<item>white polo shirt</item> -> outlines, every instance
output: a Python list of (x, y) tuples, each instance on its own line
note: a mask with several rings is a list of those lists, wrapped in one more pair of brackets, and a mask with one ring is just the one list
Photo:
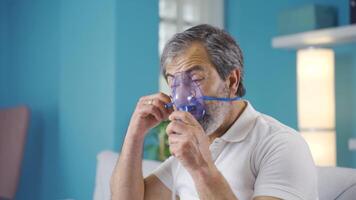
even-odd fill
[[(313, 200), (317, 199), (317, 177), (316, 168), (312, 159), (308, 146), (299, 133), (269, 116), (265, 115), (254, 110), (250, 103), (246, 101), (247, 105), (243, 112), (227, 132), (221, 137), (215, 139), (209, 148), (211, 152), (214, 163), (225, 178), (236, 196), (240, 200), (250, 200), (257, 196), (271, 196), (283, 199), (292, 200)], [(164, 185), (172, 191), (173, 187), (181, 200), (188, 200), (199, 199), (192, 177), (190, 175), (178, 161), (176, 158), (171, 156), (152, 173), (159, 178)]]

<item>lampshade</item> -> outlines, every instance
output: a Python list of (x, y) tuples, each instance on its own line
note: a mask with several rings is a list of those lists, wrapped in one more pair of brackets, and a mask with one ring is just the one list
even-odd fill
[(311, 48), (307, 49), (302, 49), (297, 51), (297, 93), (298, 115), (298, 126), (303, 136), (307, 141), (309, 145), (316, 164), (321, 165), (335, 165), (335, 157), (336, 153), (335, 142), (335, 100), (334, 77), (334, 52), (330, 49), (320, 49)]
[(304, 129), (334, 129), (335, 125), (335, 106), (334, 83), (334, 54), (332, 50), (328, 49), (304, 49), (302, 50), (298, 50), (297, 57), (297, 81), (298, 103), (298, 116), (299, 128)]

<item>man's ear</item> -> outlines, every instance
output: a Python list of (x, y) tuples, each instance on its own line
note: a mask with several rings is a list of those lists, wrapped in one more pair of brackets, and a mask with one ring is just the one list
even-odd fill
[(233, 70), (232, 70), (226, 80), (229, 88), (230, 90), (230, 96), (233, 97), (236, 95), (239, 85), (240, 81), (240, 74), (241, 74), (239, 69), (235, 69)]

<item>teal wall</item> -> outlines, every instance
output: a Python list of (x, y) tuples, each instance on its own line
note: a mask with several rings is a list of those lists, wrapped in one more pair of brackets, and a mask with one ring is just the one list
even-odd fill
[(337, 143), (337, 147), (338, 165), (352, 167), (356, 168), (356, 152), (354, 151), (352, 152), (348, 150), (348, 139), (352, 137), (356, 139), (356, 117), (355, 113), (356, 109), (356, 53), (356, 47), (351, 45), (342, 45), (342, 46), (335, 48), (336, 52), (335, 76), (336, 80), (336, 121)]
[[(245, 56), (245, 84), (247, 88), (247, 94), (246, 98), (250, 100), (257, 109), (276, 118), (286, 124), (297, 129), (297, 117), (296, 112), (297, 108), (296, 95), (296, 55), (295, 51), (278, 50), (271, 47), (271, 38), (277, 35), (277, 19), (278, 13), (287, 9), (312, 3), (334, 5), (338, 10), (339, 16), (338, 21), (340, 25), (347, 25), (349, 20), (348, 0), (291, 0), (281, 1), (273, 0), (259, 5), (263, 2), (255, 0), (226, 0), (225, 8), (226, 28), (240, 43)], [(356, 81), (354, 77), (356, 77), (356, 45), (343, 45), (335, 48), (336, 56), (336, 120), (338, 165), (352, 167), (356, 167), (356, 152), (350, 152), (347, 147), (347, 142), (350, 137), (356, 137), (356, 118), (355, 114), (356, 104)]]
[(58, 159), (58, 106), (59, 78), (59, 28), (58, 3), (48, 3), (48, 1), (38, 1), (34, 2), (26, 1), (8, 1), (8, 43), (7, 49), (8, 55), (7, 76), (9, 95), (6, 104), (10, 105), (27, 104), (31, 109), (31, 120), (29, 132), (27, 139), (20, 183), (17, 199), (41, 199), (41, 195), (43, 186), (49, 184), (56, 184), (58, 177), (57, 171)]
[(82, 199), (91, 199), (93, 194), (96, 165), (96, 155), (103, 150), (119, 150), (134, 105), (139, 96), (157, 91), (158, 85), (157, 75), (158, 71), (158, 1), (134, 3), (123, 0), (109, 0), (105, 1), (85, 0), (72, 1), (68, 0), (56, 1), (34, 0), (0, 0), (0, 107), (4, 107), (25, 104), (31, 108), (31, 120), (19, 188), (16, 199), (63, 199), (67, 198)]
[(158, 92), (159, 57), (158, 52), (158, 29), (159, 21), (158, 0), (148, 1), (123, 1), (118, 2), (117, 19), (117, 56), (118, 66), (116, 84), (117, 88), (116, 93), (117, 104), (116, 111), (117, 122), (115, 144), (116, 149), (121, 149), (122, 144), (131, 115), (139, 98), (143, 96)]
[[(115, 42), (116, 38), (116, 0), (110, 0), (103, 1), (89, 0), (76, 1), (68, 0), (62, 0), (60, 12), (60, 34), (61, 38), (60, 49), (61, 63), (60, 78), (59, 107), (60, 111), (59, 120), (60, 133), (58, 138), (60, 162), (59, 164), (60, 170), (63, 174), (61, 176), (60, 188), (64, 191), (60, 196), (78, 199), (91, 199), (95, 181), (96, 159), (97, 153), (104, 149), (113, 149), (115, 134), (115, 98), (116, 46)], [(48, 196), (54, 192), (49, 192)]]
[(4, 1), (0, 1), (0, 100), (4, 99), (4, 102), (6, 97), (7, 99), (8, 93), (7, 82), (7, 78), (6, 73), (7, 75), (7, 68), (4, 66), (7, 66), (8, 55), (7, 52), (8, 22), (8, 12), (6, 3), (8, 2)]

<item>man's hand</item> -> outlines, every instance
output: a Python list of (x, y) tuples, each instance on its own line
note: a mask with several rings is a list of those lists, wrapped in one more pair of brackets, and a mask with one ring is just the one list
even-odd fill
[(168, 138), (170, 150), (173, 156), (175, 156), (181, 163), (191, 174), (203, 169), (206, 170), (214, 169), (215, 166), (212, 160), (209, 148), (209, 139), (208, 137), (199, 123), (189, 112), (178, 111), (174, 111), (169, 117), (171, 123), (167, 127), (166, 131), (169, 137)]
[[(175, 111), (169, 116), (170, 123), (167, 127), (166, 131), (168, 135), (169, 144), (172, 155), (176, 157), (187, 171), (189, 172), (193, 179), (200, 199), (204, 200), (217, 199), (237, 200), (238, 199), (233, 192), (229, 184), (223, 175), (219, 172), (212, 159), (209, 148), (210, 143), (208, 137), (199, 123), (189, 112)], [(263, 196), (254, 198), (254, 200), (277, 200), (279, 198)]]
[[(142, 97), (137, 104), (136, 108), (132, 116), (118, 162), (114, 170), (111, 180), (111, 199), (143, 199), (146, 197), (156, 199), (158, 195), (154, 192), (160, 190), (159, 196), (168, 199), (171, 193), (168, 188), (167, 188), (157, 180), (155, 181), (151, 180), (149, 184), (146, 185), (142, 174), (142, 158), (144, 137), (150, 128), (154, 127), (163, 120), (167, 119), (169, 115), (174, 110), (171, 108), (169, 109), (165, 108), (165, 104), (172, 102), (169, 97), (162, 93), (152, 95), (143, 97)], [(151, 188), (151, 193), (144, 190), (148, 188)]]
[(201, 126), (193, 116), (189, 112), (175, 111), (168, 118), (172, 121), (167, 127), (166, 131), (169, 137), (170, 152), (176, 157), (187, 171), (189, 172), (193, 179), (200, 199), (208, 200), (213, 199), (227, 199), (235, 200), (237, 199), (231, 189), (227, 181), (219, 171), (215, 165), (212, 159), (209, 148), (209, 139)]
[(147, 131), (157, 125), (162, 121), (168, 118), (169, 114), (173, 112), (173, 108), (165, 108), (165, 104), (170, 103), (171, 99), (166, 94), (162, 93), (141, 97), (137, 104), (136, 108), (131, 118), (128, 130), (128, 134), (132, 134), (136, 137), (143, 138)]

